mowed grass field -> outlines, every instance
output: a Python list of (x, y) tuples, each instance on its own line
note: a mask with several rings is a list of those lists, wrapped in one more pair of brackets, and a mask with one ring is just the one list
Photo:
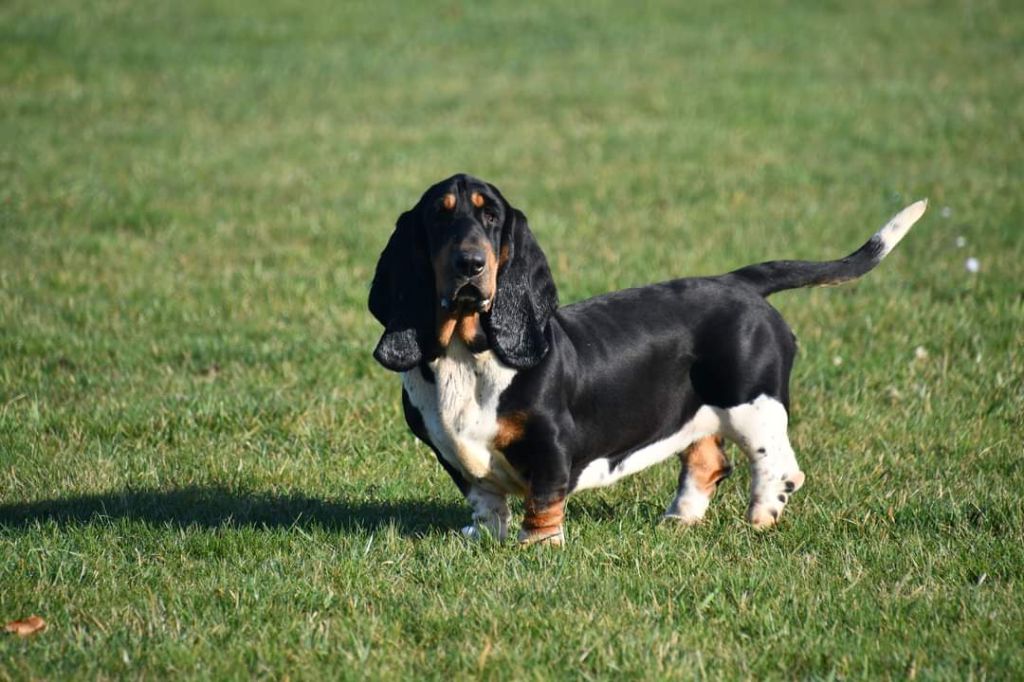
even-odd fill
[[(38, 613), (49, 627), (33, 638), (0, 637), (0, 679), (80, 678), (499, 679), (841, 678), (1020, 679), (1024, 673), (1024, 11), (1014, 2), (534, 3), (88, 2), (13, 0), (0, 7), (0, 624)], [(467, 543), (455, 534), (469, 512), (432, 455), (414, 441), (401, 418), (398, 379), (370, 356), (380, 330), (364, 307), (373, 268), (396, 219), (429, 184), (460, 170), (490, 179), (527, 215), (552, 264), (563, 302), (676, 276), (710, 274), (769, 258), (831, 258), (849, 253), (904, 204), (928, 196), (930, 211), (887, 261), (863, 281), (840, 288), (785, 293), (772, 298), (802, 342), (793, 380), (792, 439), (808, 479), (775, 530), (755, 533), (742, 520), (749, 478), (741, 453), (701, 527), (682, 529), (657, 523), (676, 486), (674, 461), (569, 501), (565, 550)]]

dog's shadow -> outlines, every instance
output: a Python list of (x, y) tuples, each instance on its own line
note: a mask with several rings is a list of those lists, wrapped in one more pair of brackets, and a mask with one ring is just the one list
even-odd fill
[(323, 499), (297, 494), (277, 494), (235, 490), (220, 486), (192, 486), (167, 490), (123, 490), (97, 494), (71, 496), (31, 502), (0, 505), (0, 528), (14, 528), (49, 522), (65, 525), (105, 523), (122, 518), (160, 526), (212, 528), (317, 528), (348, 533), (377, 531), (392, 527), (403, 536), (416, 537), (439, 532), (450, 532), (466, 521), (467, 511), (461, 503), (426, 499), (402, 499), (390, 500), (333, 498)]

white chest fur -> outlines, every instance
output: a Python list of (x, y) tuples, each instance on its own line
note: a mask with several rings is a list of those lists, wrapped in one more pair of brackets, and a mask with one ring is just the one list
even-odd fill
[(402, 382), (411, 402), (420, 412), (431, 440), (444, 458), (471, 482), (487, 484), (504, 492), (522, 492), (527, 487), (521, 476), (492, 444), (498, 431), (497, 409), (501, 394), (511, 382), (517, 371), (504, 365), (489, 351), (474, 355), (455, 337), (444, 355), (429, 364), (435, 378), (433, 383), (426, 380), (419, 368), (402, 373)]

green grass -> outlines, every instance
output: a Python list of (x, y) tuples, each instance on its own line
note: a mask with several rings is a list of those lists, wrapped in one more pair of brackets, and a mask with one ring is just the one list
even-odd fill
[[(38, 613), (50, 628), (32, 639), (0, 638), (0, 679), (196, 676), (218, 678), (851, 678), (1008, 679), (1024, 677), (1024, 235), (1024, 12), (1013, 2), (593, 3), (574, 9), (554, 3), (40, 2), (13, 0), (0, 9), (0, 623)], [(469, 517), (455, 489), (401, 420), (397, 380), (369, 355), (379, 331), (364, 307), (372, 268), (396, 218), (430, 183), (463, 169), (491, 180), (530, 217), (567, 303), (604, 291), (687, 274), (708, 274), (766, 258), (842, 256), (913, 198), (930, 197), (930, 212), (877, 272), (845, 288), (783, 294), (773, 298), (800, 337), (791, 437), (809, 479), (776, 530), (759, 534), (743, 525), (745, 466), (723, 489), (703, 527), (682, 531), (656, 524), (678, 475), (671, 463), (569, 502), (565, 550), (466, 544), (452, 532)], [(981, 260), (977, 276), (963, 269), (968, 255)]]

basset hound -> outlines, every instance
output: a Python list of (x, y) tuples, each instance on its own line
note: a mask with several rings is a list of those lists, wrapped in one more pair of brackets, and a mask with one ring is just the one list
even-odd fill
[(718, 482), (732, 469), (721, 448), (722, 437), (736, 443), (748, 458), (752, 471), (746, 519), (756, 527), (772, 526), (804, 478), (788, 438), (789, 378), (797, 346), (792, 331), (765, 297), (781, 290), (838, 283), (860, 277), (878, 264), (926, 211), (925, 200), (905, 208), (849, 257), (828, 262), (776, 261), (747, 266), (721, 276), (686, 278), (606, 294), (561, 308), (546, 258), (521, 211), (511, 206), (494, 185), (461, 173), (431, 186), (412, 209), (402, 214), (379, 260), (369, 295), (369, 309), (385, 329), (373, 355), (383, 366), (401, 374), (404, 415), (413, 433), (430, 448), (472, 507), (472, 524), (461, 530), (471, 538), (486, 533), (503, 541), (511, 523), (507, 495), (524, 496), (524, 517), (518, 537), (521, 543), (562, 544), (564, 505), (569, 494), (607, 484), (678, 454), (682, 464), (677, 491), (664, 516), (688, 525), (702, 520)]

